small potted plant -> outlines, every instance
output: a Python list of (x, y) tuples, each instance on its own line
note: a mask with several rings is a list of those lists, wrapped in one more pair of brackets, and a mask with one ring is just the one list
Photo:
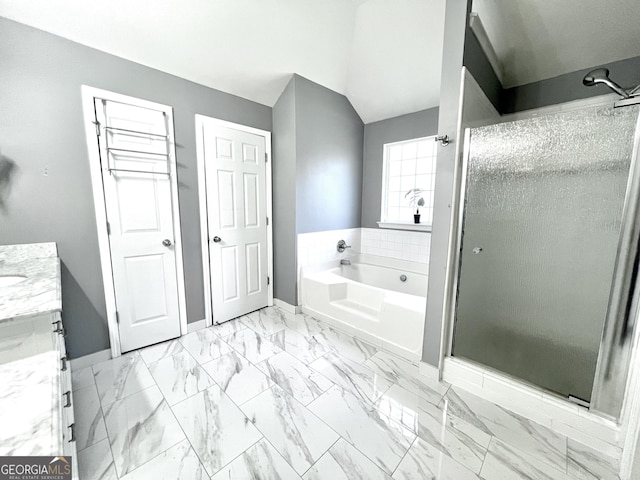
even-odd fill
[(405, 198), (408, 198), (409, 203), (413, 206), (416, 206), (416, 212), (414, 215), (414, 223), (416, 224), (420, 223), (420, 216), (419, 207), (424, 206), (425, 202), (422, 194), (425, 190), (418, 188), (414, 188), (405, 193)]

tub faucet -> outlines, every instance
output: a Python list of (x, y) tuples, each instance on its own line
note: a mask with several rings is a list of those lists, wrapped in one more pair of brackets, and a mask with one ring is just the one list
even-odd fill
[(343, 253), (347, 248), (351, 248), (351, 246), (346, 244), (347, 243), (343, 240), (340, 240), (337, 244), (337, 250), (339, 253)]
[(351, 265), (351, 261), (347, 259), (341, 259), (340, 261), (340, 265), (349, 266)]

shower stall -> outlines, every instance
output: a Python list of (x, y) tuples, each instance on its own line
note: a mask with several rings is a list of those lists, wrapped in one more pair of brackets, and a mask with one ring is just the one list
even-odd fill
[(466, 130), (461, 176), (459, 214), (457, 215), (450, 311), (453, 328), (450, 355), (477, 363), (568, 399), (613, 418), (619, 417), (624, 392), (637, 300), (636, 284), (638, 265), (640, 167), (638, 163), (639, 133), (639, 105), (618, 107), (593, 107)]

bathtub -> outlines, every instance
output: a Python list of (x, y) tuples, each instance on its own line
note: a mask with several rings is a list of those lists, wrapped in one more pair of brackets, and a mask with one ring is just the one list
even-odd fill
[[(331, 324), (340, 330), (359, 337), (376, 346), (418, 362), (421, 358), (426, 307), (427, 277), (426, 266), (408, 262), (364, 256), (360, 259), (352, 259), (352, 266), (338, 266), (320, 271), (302, 270), (301, 279), (302, 307), (303, 312)], [(400, 276), (405, 276), (406, 280), (402, 281)]]

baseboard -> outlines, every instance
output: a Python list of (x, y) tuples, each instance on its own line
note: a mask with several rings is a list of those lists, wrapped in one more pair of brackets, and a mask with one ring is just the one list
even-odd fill
[(619, 439), (620, 430), (616, 423), (591, 412), (587, 409), (571, 403), (561, 398), (494, 371), (466, 361), (447, 356), (444, 361), (443, 380), (457, 387), (461, 388), (514, 412), (528, 419), (543, 425), (560, 434), (577, 440), (612, 456), (620, 456)]
[(189, 333), (206, 328), (206, 319), (204, 319), (193, 322), (187, 324), (187, 332)]
[(112, 358), (111, 351), (110, 349), (106, 349), (100, 351), (70, 360), (70, 365), (72, 370), (78, 370), (84, 368), (89, 367), (101, 362), (109, 360)]
[(439, 369), (433, 365), (420, 361), (419, 364), (419, 370), (421, 375), (427, 378), (432, 380), (439, 381), (440, 377)]
[(278, 307), (285, 311), (289, 313), (296, 314), (302, 313), (301, 312), (301, 306), (294, 306), (288, 303), (276, 298), (274, 298), (274, 306)]

